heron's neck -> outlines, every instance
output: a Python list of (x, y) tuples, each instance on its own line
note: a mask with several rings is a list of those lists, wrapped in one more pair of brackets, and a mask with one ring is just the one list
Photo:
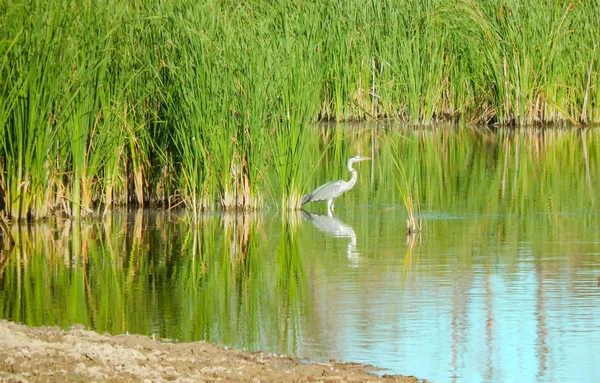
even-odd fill
[(350, 188), (353, 187), (357, 180), (357, 171), (353, 169), (351, 165), (347, 166), (352, 174), (352, 175), (351, 179), (348, 182)]
[(347, 167), (349, 171), (354, 173), (356, 171), (353, 168), (353, 162), (351, 162), (349, 161), (347, 165)]

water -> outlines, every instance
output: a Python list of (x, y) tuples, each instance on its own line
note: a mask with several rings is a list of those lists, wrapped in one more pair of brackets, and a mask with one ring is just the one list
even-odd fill
[[(496, 232), (474, 231), (488, 216), (433, 218), (427, 221), (427, 235), (422, 234), (419, 243), (393, 246), (393, 237), (379, 236), (379, 240), (388, 244), (384, 249), (373, 250), (357, 241), (357, 255), (337, 264), (338, 278), (325, 277), (316, 281), (318, 296), (326, 313), (323, 317), (324, 334), (336, 334), (328, 341), (327, 355), (339, 359), (373, 363), (393, 371), (439, 381), (508, 381), (557, 381), (574, 379), (591, 382), (600, 377), (600, 368), (594, 359), (600, 349), (600, 292), (597, 278), (600, 273), (600, 242), (592, 229), (587, 236), (566, 232), (558, 238), (547, 238), (542, 234), (524, 235), (516, 240), (498, 240)], [(578, 217), (566, 215), (559, 217), (566, 228), (574, 224)], [(543, 227), (544, 216), (531, 217), (531, 224)], [(312, 240), (318, 245), (331, 240), (314, 235)], [(453, 242), (452, 246), (438, 246), (438, 242)], [(301, 352), (309, 354), (314, 347), (310, 345)], [(389, 252), (379, 260), (375, 260), (383, 250)], [(385, 226), (395, 225), (391, 220), (385, 220)], [(378, 235), (372, 231), (364, 234), (372, 237)], [(493, 217), (501, 223), (505, 217)]]
[[(306, 206), (309, 213), (282, 213), (273, 210), (246, 215), (213, 213), (192, 224), (182, 212), (147, 211), (117, 212), (104, 218), (81, 223), (51, 222), (14, 232), (19, 242), (15, 249), (3, 252), (0, 262), (0, 313), (3, 318), (32, 325), (72, 325), (79, 322), (101, 332), (150, 334), (179, 341), (205, 340), (240, 348), (292, 354), (311, 360), (334, 359), (367, 363), (383, 368), (382, 373), (398, 373), (441, 382), (542, 382), (566, 381), (595, 382), (600, 376), (600, 364), (594, 362), (600, 350), (600, 242), (596, 174), (600, 152), (596, 135), (588, 137), (586, 151), (574, 132), (545, 138), (542, 150), (524, 137), (494, 140), (486, 150), (463, 132), (426, 135), (407, 137), (421, 143), (419, 156), (408, 150), (403, 162), (407, 174), (416, 174), (424, 228), (419, 235), (405, 236), (406, 212), (383, 148), (372, 164), (360, 166), (359, 184), (336, 204), (336, 217), (325, 216), (325, 203)], [(315, 184), (337, 176), (347, 177), (342, 165), (315, 175)], [(427, 145), (440, 152), (440, 146), (450, 148), (445, 159), (435, 163)]]

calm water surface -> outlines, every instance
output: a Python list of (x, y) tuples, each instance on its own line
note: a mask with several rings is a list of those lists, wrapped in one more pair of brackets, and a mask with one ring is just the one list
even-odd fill
[[(72, 325), (79, 322), (100, 332), (153, 334), (176, 341), (204, 340), (241, 348), (292, 354), (312, 360), (334, 359), (369, 363), (385, 369), (383, 373), (400, 373), (439, 382), (510, 382), (599, 381), (600, 365), (596, 360), (600, 350), (600, 246), (597, 177), (600, 150), (596, 133), (582, 139), (578, 133), (564, 133), (538, 139), (489, 135), (484, 150), (477, 136), (448, 132), (403, 136), (398, 152), (376, 147), (375, 161), (359, 165), (359, 185), (336, 203), (336, 217), (324, 216), (325, 204), (306, 205), (308, 212), (283, 214), (272, 210), (248, 215), (214, 214), (203, 216), (200, 222), (192, 223), (182, 214), (157, 211), (120, 212), (84, 223), (48, 223), (28, 228), (14, 228), (19, 247), (3, 253), (0, 265), (0, 310), (3, 318), (32, 325)], [(399, 152), (407, 174), (414, 174), (413, 192), (420, 203), (424, 228), (418, 236), (405, 236), (406, 213), (391, 162), (385, 158)], [(331, 178), (348, 177), (344, 163), (315, 171), (313, 186)], [(441, 147), (448, 151), (435, 162), (429, 150), (439, 153)]]

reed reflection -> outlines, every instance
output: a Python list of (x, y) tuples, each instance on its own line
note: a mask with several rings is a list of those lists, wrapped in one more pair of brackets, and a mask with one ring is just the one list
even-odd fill
[(26, 226), (14, 231), (18, 246), (0, 255), (0, 312), (2, 318), (31, 325), (58, 325), (64, 328), (77, 323), (98, 331), (119, 334), (125, 332), (158, 336), (181, 341), (203, 340), (250, 349), (276, 350), (294, 354), (305, 329), (312, 335), (319, 333), (319, 329), (306, 321), (300, 326), (299, 319), (315, 317), (310, 304), (306, 305), (311, 299), (304, 262), (299, 250), (297, 224), (282, 220), (282, 227), (262, 222), (259, 214), (238, 214), (204, 215), (193, 223), (183, 215), (143, 210), (128, 213), (105, 215), (102, 219), (89, 222), (57, 221), (41, 225)]

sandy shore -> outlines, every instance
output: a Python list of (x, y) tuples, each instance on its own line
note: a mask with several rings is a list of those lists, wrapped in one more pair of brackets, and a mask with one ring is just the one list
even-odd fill
[(372, 373), (374, 367), (351, 363), (306, 363), (294, 357), (228, 349), (203, 342), (173, 344), (160, 342), (146, 336), (128, 335), (110, 336), (80, 329), (65, 331), (57, 327), (31, 327), (0, 320), (0, 381), (5, 382), (191, 382), (403, 382), (423, 382), (415, 378), (396, 375), (377, 376)]

